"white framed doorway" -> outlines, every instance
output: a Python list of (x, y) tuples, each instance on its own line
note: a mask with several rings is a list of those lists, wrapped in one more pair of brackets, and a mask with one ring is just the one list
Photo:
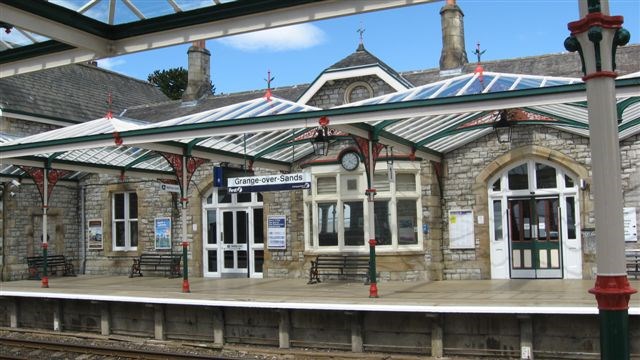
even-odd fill
[(545, 160), (531, 159), (515, 163), (497, 175), (490, 179), (488, 189), (489, 207), (491, 274), (492, 279), (527, 278), (549, 278), (582, 279), (582, 253), (580, 227), (579, 179), (568, 171), (557, 165)]
[(263, 278), (264, 250), (264, 232), (262, 195), (258, 193), (230, 194), (223, 188), (213, 188), (203, 200), (203, 254), (203, 277), (242, 277)]

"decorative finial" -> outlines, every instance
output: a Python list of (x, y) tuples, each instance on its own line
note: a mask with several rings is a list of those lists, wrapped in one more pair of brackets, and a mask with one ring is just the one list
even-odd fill
[(113, 115), (112, 110), (112, 96), (111, 92), (108, 93), (107, 102), (106, 100), (108, 107), (107, 112), (105, 117), (108, 119), (112, 119)]
[(359, 34), (360, 45), (363, 45), (363, 35), (365, 31), (365, 29), (363, 24), (361, 21), (360, 26), (357, 31)]
[(263, 79), (267, 82), (267, 90), (264, 96), (265, 97), (267, 101), (271, 101), (271, 95), (272, 97), (271, 88), (271, 81), (272, 81), (276, 78), (271, 76), (270, 70), (268, 70), (268, 74), (267, 79)]

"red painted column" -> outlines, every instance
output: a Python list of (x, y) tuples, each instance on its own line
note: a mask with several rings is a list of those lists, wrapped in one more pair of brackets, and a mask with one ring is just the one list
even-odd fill
[(187, 250), (189, 242), (188, 244), (187, 240), (182, 242), (183, 252), (183, 277), (182, 292), (185, 293), (189, 293), (190, 291), (190, 287), (188, 277), (188, 254)]

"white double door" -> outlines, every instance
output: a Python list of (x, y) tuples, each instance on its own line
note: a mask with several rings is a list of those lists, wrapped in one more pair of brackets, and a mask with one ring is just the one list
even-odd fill
[(262, 270), (264, 259), (263, 226), (263, 208), (239, 208), (206, 209), (206, 225), (204, 239), (203, 273), (205, 277), (241, 277), (262, 278)]

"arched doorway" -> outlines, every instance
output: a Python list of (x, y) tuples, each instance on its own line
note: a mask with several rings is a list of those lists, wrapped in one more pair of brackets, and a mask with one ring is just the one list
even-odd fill
[(490, 225), (491, 278), (582, 278), (582, 254), (580, 234), (579, 193), (580, 179), (569, 171), (549, 161), (538, 159), (528, 159), (511, 164), (500, 173), (490, 179), (488, 189)]
[(240, 277), (263, 278), (264, 251), (263, 199), (261, 193), (229, 193), (226, 188), (212, 188), (204, 198), (202, 206), (203, 216), (203, 277)]

